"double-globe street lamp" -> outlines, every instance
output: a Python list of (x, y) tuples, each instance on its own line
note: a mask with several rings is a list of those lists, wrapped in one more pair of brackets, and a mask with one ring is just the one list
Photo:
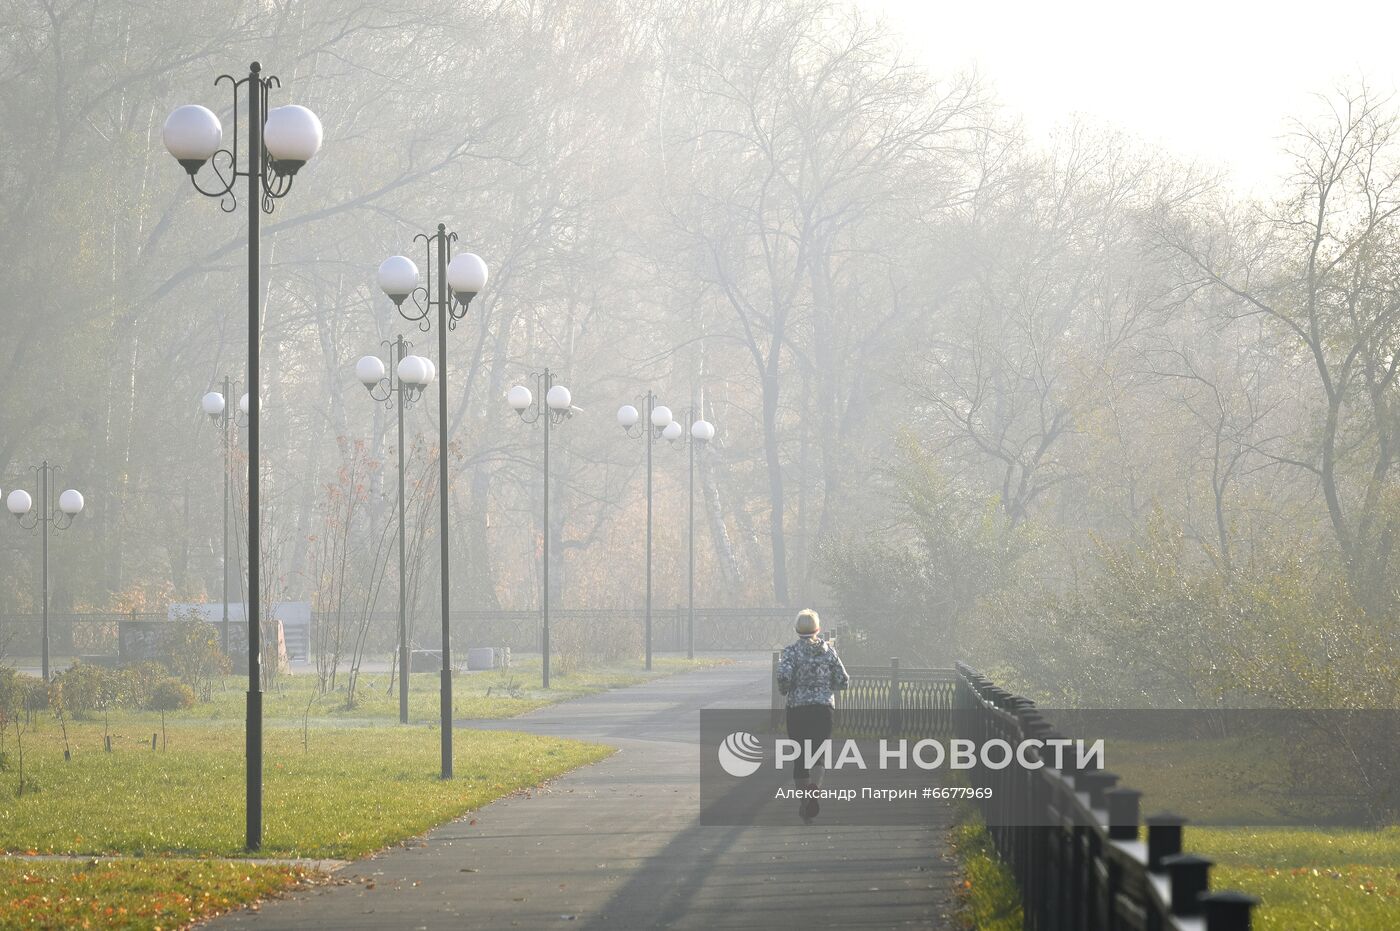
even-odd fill
[[(646, 441), (646, 582), (645, 605), (645, 669), (652, 670), (653, 648), (652, 598), (653, 590), (652, 555), (653, 527), (653, 447), (656, 440), (662, 438), (673, 440), (681, 436), (681, 427), (675, 422), (669, 407), (657, 404), (654, 392), (649, 391), (636, 402), (642, 406), (642, 412), (634, 404), (624, 404), (617, 412), (617, 421), (629, 437), (644, 437)], [(642, 422), (643, 410), (646, 420)]]
[(42, 621), (41, 636), (41, 667), (43, 680), (47, 682), (50, 678), (49, 586), (49, 529), (62, 530), (70, 526), (75, 516), (84, 509), (84, 497), (75, 489), (64, 490), (58, 497), (56, 504), (59, 513), (55, 514), (51, 491), (52, 477), (62, 469), (45, 461), (35, 469), (40, 505), (39, 512), (26, 520), (33, 506), (33, 500), (28, 492), (21, 489), (12, 490), (6, 501), (8, 509), (25, 529), (41, 528)]
[(389, 367), (376, 355), (367, 355), (360, 358), (355, 367), (356, 376), (375, 400), (397, 409), (398, 481), (397, 502), (399, 566), (398, 646), (399, 660), (399, 711), (401, 723), (408, 724), (408, 688), (409, 668), (406, 589), (406, 538), (404, 410), (420, 398), (426, 388), (435, 379), (436, 367), (428, 358), (407, 354), (412, 345), (399, 334), (394, 340), (380, 343), (389, 350)]
[[(295, 174), (319, 150), (323, 135), (320, 121), (309, 109), (293, 105), (267, 109), (270, 89), (281, 85), (276, 77), (262, 75), (260, 64), (253, 61), (245, 78), (222, 74), (215, 82), (216, 87), (227, 80), (233, 92), (233, 144), (222, 149), (223, 128), (215, 113), (197, 104), (177, 107), (166, 120), (162, 133), (165, 146), (187, 172), (196, 191), (219, 200), (222, 211), (232, 213), (238, 206), (235, 187), (239, 178), (247, 178), (248, 250), (248, 502), (248, 675), (246, 743), (246, 846), (251, 852), (262, 847), (262, 696), (260, 678), (260, 620), (259, 371), (260, 324), (259, 303), (259, 212), (272, 214), (277, 200), (289, 194)], [(238, 143), (239, 89), (247, 91), (247, 150), (241, 165)], [(208, 162), (218, 181), (212, 188), (201, 186), (197, 173)]]
[[(449, 509), (448, 456), (448, 398), (447, 331), (456, 327), (457, 321), (465, 317), (471, 300), (485, 287), (488, 269), (480, 256), (465, 252), (449, 258), (451, 247), (458, 237), (439, 223), (434, 234), (418, 234), (413, 241), (423, 241), (427, 252), (429, 273), (425, 284), (419, 284), (418, 267), (402, 254), (385, 259), (378, 269), (378, 285), (393, 302), (404, 319), (416, 323), (425, 332), (432, 328), (431, 311), (438, 310), (439, 464), (441, 622), (440, 721), (441, 735), (441, 779), (451, 779), (453, 771), (452, 748), (452, 672), (451, 668), (448, 513)], [(406, 309), (404, 303), (411, 295), (414, 309)]]
[(714, 425), (699, 416), (700, 412), (692, 407), (682, 412), (680, 422), (692, 422), (688, 434), (683, 430), (672, 430), (669, 424), (666, 431), (675, 446), (683, 445), (687, 448), (689, 464), (688, 520), (688, 598), (687, 621), (687, 659), (694, 659), (695, 526), (695, 470), (697, 449), (705, 447), (714, 438), (716, 431)]
[(232, 426), (246, 426), (249, 401), (247, 393), (240, 399), (237, 412), (230, 411), (227, 400), (236, 389), (233, 380), (226, 376), (223, 380), (222, 391), (209, 391), (201, 399), (201, 409), (220, 431), (224, 457), (223, 472), (222, 551), (222, 624), (221, 635), (223, 651), (226, 655), (230, 652), (228, 531), (230, 498), (230, 476), (232, 468)]
[(550, 688), (550, 599), (549, 573), (550, 567), (550, 442), (552, 424), (558, 424), (572, 416), (573, 410), (571, 394), (567, 388), (554, 382), (552, 372), (547, 368), (542, 372), (534, 374), (537, 392), (533, 393), (525, 385), (514, 385), (507, 394), (507, 402), (527, 424), (543, 422), (543, 489), (542, 606), (542, 688)]

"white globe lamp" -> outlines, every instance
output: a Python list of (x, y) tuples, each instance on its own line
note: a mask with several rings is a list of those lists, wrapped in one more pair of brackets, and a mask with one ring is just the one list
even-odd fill
[(74, 489), (67, 489), (60, 495), (58, 503), (59, 509), (65, 514), (72, 516), (79, 513), (83, 510), (85, 502), (82, 494)]
[(205, 394), (201, 400), (201, 407), (204, 413), (212, 418), (217, 418), (224, 412), (226, 405), (225, 399), (221, 393), (212, 391)]
[(358, 360), (355, 367), (355, 373), (358, 380), (367, 388), (372, 388), (381, 382), (385, 374), (385, 365), (379, 357), (371, 355), (365, 355)]
[(382, 291), (393, 300), (396, 305), (400, 305), (419, 285), (419, 271), (413, 260), (401, 255), (394, 255), (383, 261), (377, 270), (377, 282)]
[(264, 126), (264, 144), (271, 158), (273, 170), (280, 175), (294, 176), (299, 169), (317, 153), (323, 141), (323, 131), (320, 121), (312, 111), (300, 105), (287, 105), (271, 109), (267, 114)]
[(217, 116), (210, 109), (197, 105), (185, 105), (176, 108), (167, 118), (162, 129), (162, 139), (169, 153), (192, 175), (218, 150), (222, 140), (222, 126)]
[(407, 355), (399, 362), (396, 370), (400, 382), (412, 386), (421, 386), (427, 384), (428, 376), (428, 368), (424, 359), (416, 355)]
[(568, 411), (571, 407), (572, 403), (570, 390), (561, 385), (554, 385), (547, 391), (546, 402), (550, 409), (556, 411)]
[(446, 272), (447, 282), (458, 302), (464, 305), (468, 304), (474, 296), (484, 288), (488, 277), (488, 271), (485, 262), (474, 253), (459, 253), (449, 263)]
[(32, 506), (32, 498), (25, 490), (16, 489), (11, 491), (6, 500), (6, 505), (9, 511), (17, 517), (27, 514)]

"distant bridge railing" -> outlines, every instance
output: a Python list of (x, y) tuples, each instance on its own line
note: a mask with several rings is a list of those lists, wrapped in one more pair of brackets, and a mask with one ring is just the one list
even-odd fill
[[(695, 607), (695, 649), (701, 651), (766, 651), (792, 640), (796, 610), (785, 608), (727, 608)], [(512, 651), (537, 652), (541, 650), (543, 623), (542, 613), (535, 609), (518, 610), (467, 610), (450, 612), (454, 652), (470, 646), (509, 647)], [(556, 635), (566, 636), (570, 627), (580, 626), (586, 631), (597, 630), (599, 635), (615, 632), (618, 624), (636, 632), (639, 639), (646, 623), (644, 608), (611, 608), (583, 609), (555, 607), (551, 611), (551, 629)], [(654, 650), (683, 652), (687, 649), (688, 611), (684, 606), (653, 607), (652, 616)], [(420, 612), (414, 640), (423, 648), (436, 649), (440, 644), (435, 613)], [(391, 630), (397, 616), (390, 612), (377, 612), (370, 623)]]
[[(892, 659), (889, 666), (850, 665), (846, 667), (851, 681), (838, 700), (833, 725), (836, 732), (844, 738), (916, 737), (943, 738), (953, 737), (953, 711), (959, 677), (955, 669), (932, 669), (902, 668), (898, 659)], [(780, 652), (772, 653), (771, 694), (776, 726), (781, 724), (780, 717), (786, 702), (777, 687), (777, 668)]]
[(839, 699), (834, 725), (844, 737), (880, 737), (894, 735), (915, 737), (946, 738), (952, 736), (952, 712), (957, 678), (954, 670), (902, 668), (896, 658), (888, 667), (851, 665), (846, 669), (852, 680)]
[[(792, 640), (795, 610), (786, 608), (695, 607), (695, 649), (703, 651), (741, 651), (768, 650)], [(165, 622), (167, 613), (89, 612), (49, 614), (51, 651), (57, 656), (119, 656), (121, 647), (120, 630), (123, 622)], [(453, 646), (456, 651), (473, 646), (508, 647), (517, 652), (537, 652), (541, 649), (542, 615), (538, 609), (517, 610), (455, 610), (451, 612)], [(644, 608), (595, 609), (554, 609), (551, 613), (552, 628), (561, 633), (574, 624), (602, 630), (606, 624), (634, 627), (639, 637), (645, 622)], [(9, 656), (36, 656), (40, 650), (42, 617), (39, 613), (0, 613), (0, 648)], [(684, 651), (687, 645), (688, 611), (683, 605), (653, 608), (653, 644), (658, 651)], [(428, 649), (441, 647), (436, 612), (419, 610), (413, 622), (415, 646)], [(393, 649), (398, 615), (393, 611), (375, 611), (369, 616), (370, 629), (379, 633), (370, 640), (386, 651)], [(313, 613), (308, 641), (313, 642), (320, 619)], [(823, 609), (829, 628), (836, 612)]]

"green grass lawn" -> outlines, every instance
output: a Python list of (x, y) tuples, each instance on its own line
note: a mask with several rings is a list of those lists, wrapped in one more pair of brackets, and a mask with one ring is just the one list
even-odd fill
[(1262, 898), (1262, 907), (1256, 911), (1254, 927), (1263, 931), (1292, 931), (1296, 929), (1357, 929), (1400, 928), (1400, 828), (1393, 827), (1377, 831), (1346, 830), (1230, 829), (1188, 827), (1183, 838), (1187, 849), (1216, 860), (1212, 876), (1212, 887), (1238, 889)]
[[(301, 728), (272, 724), (265, 732), (264, 857), (353, 858), (416, 834), (506, 794), (538, 784), (565, 771), (601, 759), (611, 751), (599, 745), (509, 732), (461, 730), (454, 735), (454, 780), (439, 780), (439, 734), (427, 728), (371, 725)], [(0, 796), (0, 848), (12, 852), (236, 857), (243, 854), (243, 728), (225, 723), (180, 721), (168, 723), (168, 750), (150, 750), (150, 721), (113, 724), (114, 752), (104, 753), (100, 723), (69, 724), (72, 762), (64, 762), (60, 732), (54, 725), (26, 737), (26, 772), (39, 788), (16, 799), (12, 786)]]
[(105, 928), (110, 929), (168, 929), (182, 927), (199, 918), (210, 916), (283, 890), (311, 878), (305, 871), (291, 867), (204, 860), (133, 860), (78, 862), (44, 862), (0, 860), (0, 928), (21, 929)]

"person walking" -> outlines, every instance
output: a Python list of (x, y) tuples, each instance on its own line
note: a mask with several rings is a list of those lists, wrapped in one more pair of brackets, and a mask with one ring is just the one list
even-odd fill
[(815, 795), (824, 774), (824, 766), (818, 762), (810, 770), (804, 765), (815, 748), (832, 736), (835, 694), (848, 686), (850, 678), (832, 643), (822, 638), (819, 615), (811, 609), (803, 609), (797, 616), (795, 628), (799, 638), (781, 651), (777, 668), (778, 689), (786, 697), (786, 728), (789, 739), (802, 742), (803, 752), (793, 763), (793, 777), (796, 789), (811, 793), (800, 801), (799, 814), (805, 823), (811, 823), (821, 809)]

